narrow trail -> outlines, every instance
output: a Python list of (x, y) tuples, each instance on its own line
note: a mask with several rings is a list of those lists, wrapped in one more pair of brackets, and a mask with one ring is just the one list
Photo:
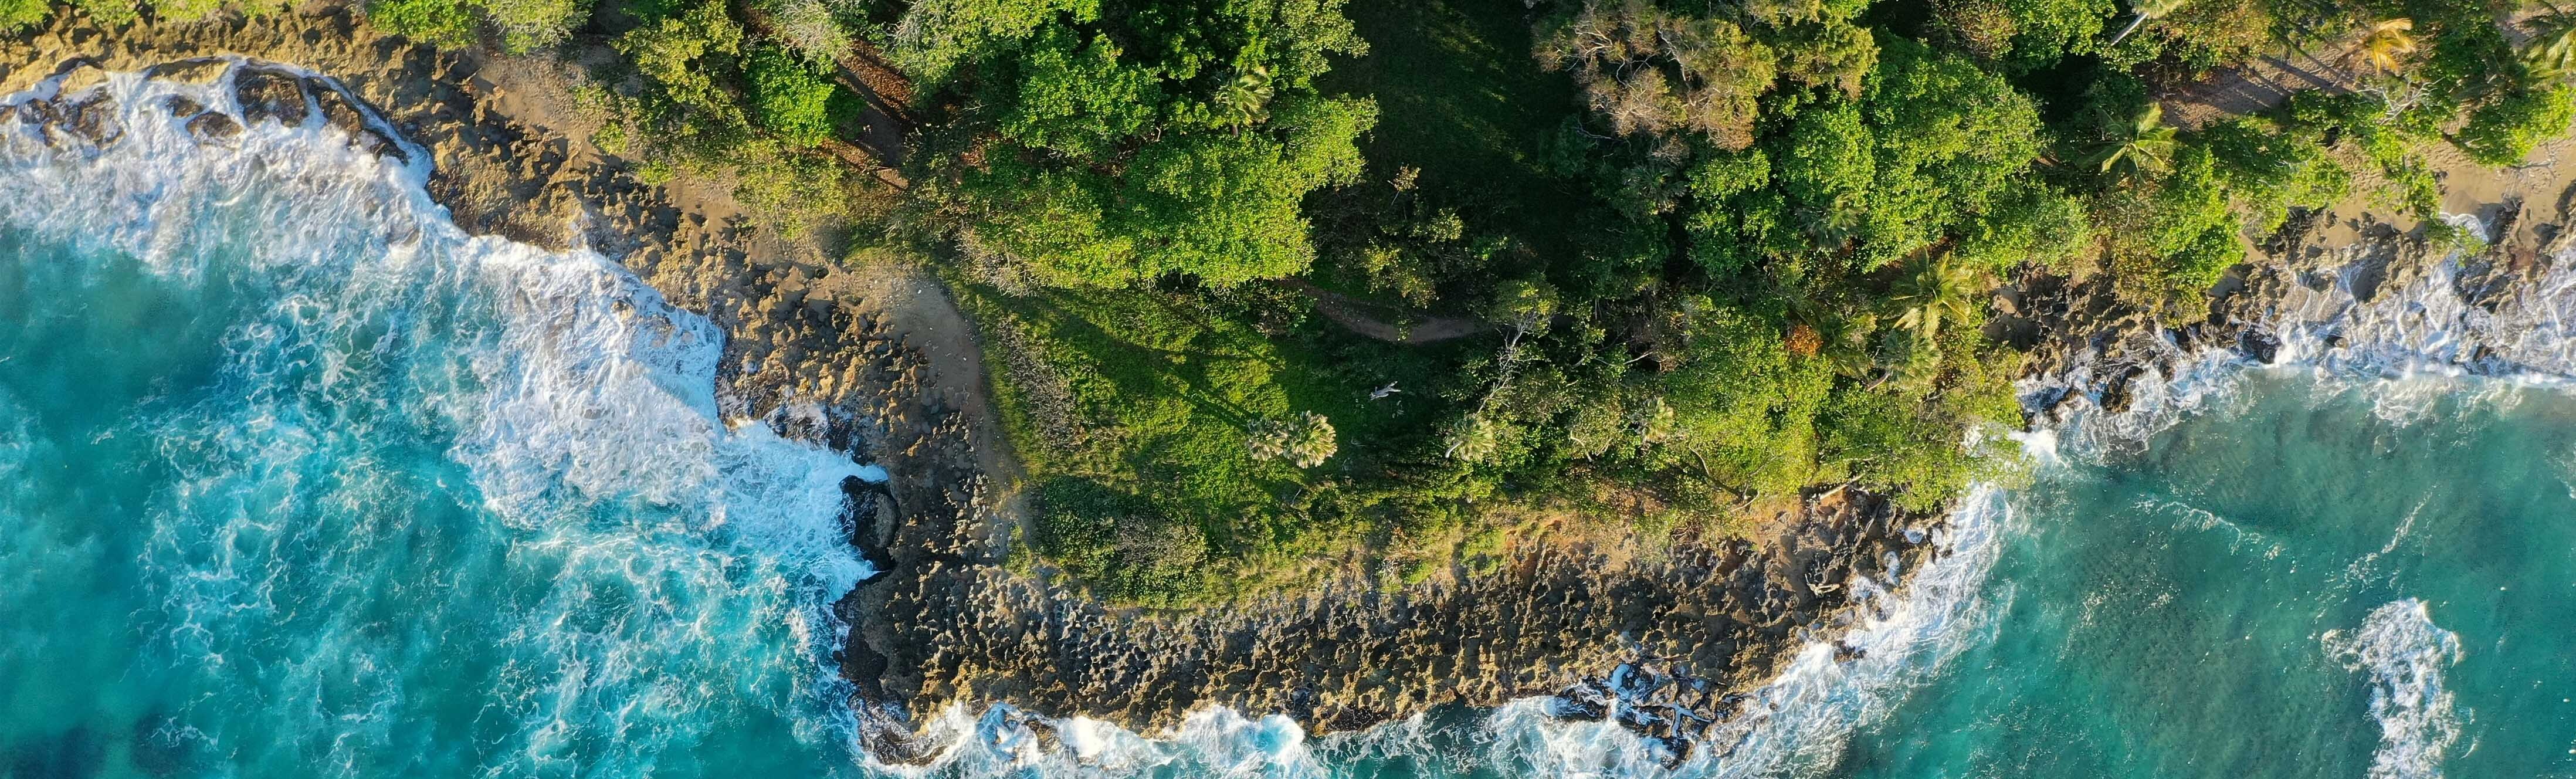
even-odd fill
[(866, 39), (854, 36), (851, 40), (851, 49), (835, 62), (840, 82), (862, 98), (866, 106), (863, 116), (867, 128), (856, 144), (889, 168), (899, 168), (905, 155), (904, 136), (919, 119), (913, 113), (913, 96), (909, 81), (883, 58), (882, 54)]
[(2169, 120), (2178, 127), (2195, 131), (2228, 118), (2258, 114), (2283, 105), (2295, 92), (2314, 89), (2337, 95), (2353, 91), (2361, 80), (2349, 69), (2317, 57), (2315, 52), (2284, 52), (2253, 59), (2236, 66), (2220, 69), (2203, 80), (2159, 97)]
[[(1398, 311), (1318, 287), (1303, 279), (1282, 279), (1281, 284), (1315, 300), (1317, 312), (1351, 332), (1381, 341), (1409, 345), (1429, 344), (1493, 332), (1496, 328), (1490, 324), (1470, 318), (1421, 315)], [(1391, 311), (1410, 324), (1391, 323), (1379, 313)]]
[[(864, 37), (849, 36), (849, 51), (834, 61), (835, 81), (862, 99), (861, 132), (856, 139), (829, 138), (822, 148), (847, 164), (864, 171), (900, 190), (910, 186), (899, 171), (906, 152), (904, 137), (918, 120), (912, 113), (914, 97), (908, 80)], [(738, 7), (747, 22), (758, 31), (775, 36), (777, 27), (768, 13), (744, 3)]]

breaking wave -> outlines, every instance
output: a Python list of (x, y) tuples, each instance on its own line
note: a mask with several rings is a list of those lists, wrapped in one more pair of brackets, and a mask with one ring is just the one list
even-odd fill
[[(2137, 447), (2180, 420), (2243, 399), (2236, 391), (2249, 369), (2305, 370), (2315, 374), (2321, 395), (2366, 388), (2381, 418), (2398, 424), (2420, 418), (2439, 400), (2467, 393), (2494, 403), (2510, 403), (2522, 387), (2566, 388), (2576, 376), (2576, 246), (2561, 250), (2531, 277), (2481, 275), (2459, 254), (2411, 265), (2361, 255), (2361, 247), (2347, 247), (2350, 263), (2290, 283), (2282, 299), (2250, 323), (2251, 336), (2272, 342), (2267, 363), (2236, 344), (2184, 344), (2168, 329), (2130, 336), (2128, 352), (2114, 360), (2098, 347), (2061, 372), (2025, 379), (2019, 389), (2027, 407), (2042, 411), (2067, 451), (2090, 461)], [(2105, 389), (2117, 383), (2126, 390), (2125, 408), (2106, 408)], [(2486, 227), (2468, 216), (2451, 215), (2452, 224), (2483, 233)]]
[[(847, 457), (718, 416), (712, 388), (723, 334), (592, 251), (553, 252), (460, 231), (424, 192), (425, 166), (377, 158), (316, 117), (294, 126), (263, 120), (226, 137), (195, 137), (179, 104), (205, 106), (237, 118), (232, 68), (213, 84), (187, 84), (121, 73), (82, 95), (59, 95), (59, 76), (0, 106), (0, 232), (59, 298), (110, 310), (137, 297), (165, 302), (134, 334), (155, 344), (94, 359), (171, 357), (182, 370), (111, 434), (149, 440), (155, 486), (142, 509), (141, 575), (157, 605), (136, 616), (156, 658), (199, 694), (166, 714), (176, 749), (255, 775), (560, 775), (712, 773), (729, 729), (774, 722), (781, 742), (847, 759), (846, 686), (826, 663), (842, 631), (827, 606), (870, 571), (845, 540), (843, 479), (884, 477)], [(116, 132), (88, 140), (21, 117), (78, 104)], [(338, 90), (330, 80), (302, 75), (308, 88)]]
[(2461, 658), (2458, 636), (2435, 625), (2424, 602), (2411, 598), (2384, 604), (2371, 612), (2356, 632), (2331, 631), (2322, 638), (2328, 653), (2355, 671), (2367, 673), (2370, 690), (2369, 714), (2381, 726), (2381, 742), (2368, 773), (2369, 779), (2440, 779), (2443, 758), (2462, 733), (2451, 693), (2443, 688), (2445, 669)]
[[(66, 149), (21, 126), (0, 132), (0, 223), (99, 256), (130, 257), (163, 282), (253, 300), (219, 335), (226, 402), (175, 403), (133, 432), (161, 436), (168, 460), (187, 463), (156, 521), (147, 563), (172, 616), (162, 641), (179, 658), (219, 665), (205, 712), (228, 712), (286, 696), (306, 719), (279, 735), (281, 760), (317, 754), (349, 775), (385, 769), (368, 756), (428, 746), (398, 719), (419, 684), (403, 675), (407, 650), (361, 626), (313, 616), (392, 592), (491, 621), (444, 626), (499, 646), (487, 718), (503, 723), (477, 760), (498, 773), (595, 773), (572, 755), (613, 755), (645, 770), (701, 747), (718, 725), (772, 717), (827, 754), (850, 748), (844, 686), (825, 664), (842, 631), (826, 605), (868, 572), (838, 524), (842, 479), (883, 473), (718, 416), (711, 389), (722, 335), (593, 252), (554, 253), (460, 232), (424, 194), (422, 163), (396, 164), (353, 149), (332, 127), (257, 125), (227, 144), (199, 144), (160, 102), (177, 95), (238, 115), (227, 79), (200, 87), (114, 74), (106, 86), (126, 135), (108, 147)], [(953, 745), (933, 766), (877, 769), (921, 776), (1334, 776), (1372, 765), (1424, 775), (1752, 777), (1829, 771), (1845, 740), (1982, 635), (1988, 577), (2018, 519), (1999, 488), (1970, 493), (1929, 539), (1938, 553), (1892, 582), (1856, 582), (1850, 621), (1801, 649), (1702, 747), (1680, 757), (1614, 723), (1565, 721), (1531, 698), (1479, 713), (1432, 712), (1360, 732), (1311, 739), (1287, 718), (1206, 710), (1154, 739), (1081, 718), (1049, 719), (1008, 708), (947, 711), (932, 727)], [(2576, 373), (2576, 266), (2562, 254), (2526, 294), (2471, 301), (2458, 259), (2365, 297), (2352, 273), (2292, 293), (2262, 326), (2281, 343), (2276, 361), (2369, 381), (2482, 374), (2546, 384)], [(2156, 359), (2130, 366), (2089, 364), (2024, 384), (2026, 399), (2072, 393), (2059, 420), (2019, 439), (2042, 463), (2128, 446), (2230, 397), (2237, 375), (2259, 364), (2230, 348), (2185, 349), (2161, 334)], [(2459, 649), (2415, 601), (2378, 609), (2355, 635), (2328, 637), (2329, 650), (2372, 676), (2374, 714), (2386, 735), (2372, 777), (2431, 777), (2459, 730), (2440, 676)], [(369, 511), (445, 485), (437, 468), (408, 472), (385, 464), (411, 455), (381, 440), (442, 441), (432, 453), (455, 464), (500, 533), (439, 539), (533, 599), (442, 603), (435, 586), (349, 575), (349, 566), (407, 560), (404, 518)], [(2106, 411), (2096, 388), (2129, 367), (2141, 369), (2125, 411)], [(259, 635), (309, 634), (299, 657), (264, 659)], [(0, 476), (11, 472), (28, 435), (0, 439)], [(12, 101), (55, 98), (52, 82)]]

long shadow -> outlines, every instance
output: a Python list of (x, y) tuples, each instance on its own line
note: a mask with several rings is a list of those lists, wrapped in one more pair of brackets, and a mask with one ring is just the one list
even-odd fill
[(1173, 349), (1144, 343), (1112, 331), (1070, 307), (1045, 296), (1029, 296), (1001, 305), (1013, 315), (1029, 319), (1062, 340), (1158, 356), (1172, 365), (1193, 369), (1161, 370), (1143, 368), (1148, 360), (1102, 360), (1101, 350), (1094, 348), (1081, 349), (1095, 358), (1095, 372), (1117, 386), (1121, 395), (1140, 397), (1163, 394), (1152, 380), (1136, 374), (1159, 375), (1186, 389), (1179, 398), (1227, 423), (1242, 427), (1259, 416), (1214, 396), (1204, 375), (1207, 367), (1194, 363), (1199, 360), (1233, 360), (1264, 363), (1275, 369), (1285, 369), (1284, 361), (1252, 355), (1211, 350)]

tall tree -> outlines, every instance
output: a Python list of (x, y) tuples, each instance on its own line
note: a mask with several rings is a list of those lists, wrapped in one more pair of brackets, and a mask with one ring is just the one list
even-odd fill
[(2112, 38), (2107, 46), (2117, 46), (2150, 19), (2161, 18), (2178, 11), (2186, 4), (2186, 0), (2133, 0), (2131, 5), (2133, 13), (2132, 21)]
[(914, 178), (945, 201), (954, 226), (972, 250), (1041, 283), (1058, 286), (1126, 286), (1177, 275), (1218, 287), (1301, 273), (1314, 259), (1302, 202), (1315, 189), (1356, 181), (1362, 166), (1355, 139), (1376, 121), (1371, 100), (1324, 95), (1312, 85), (1332, 56), (1366, 51), (1337, 0), (923, 0), (899, 24), (894, 55), (959, 106), (949, 122), (926, 131)]
[(1953, 262), (1945, 255), (1922, 258), (1911, 271), (1899, 277), (1892, 287), (1888, 299), (1901, 307), (1895, 325), (1910, 334), (1917, 344), (1936, 344), (1943, 326), (1971, 322), (1976, 312), (1977, 297), (1985, 291), (1983, 274), (1977, 269)]
[(2536, 75), (2555, 78), (2576, 74), (2576, 15), (2549, 5), (2547, 12), (2536, 15), (2525, 22), (2525, 27), (2532, 33), (2532, 37), (2523, 47), (2523, 58)]
[(2124, 122), (2104, 120), (2108, 136), (2096, 144), (2096, 150), (2088, 162), (2098, 165), (2101, 172), (2114, 174), (2124, 179), (2140, 173), (2159, 173), (2168, 168), (2176, 145), (2177, 130), (2162, 121), (2162, 105), (2150, 101), (2134, 119)]

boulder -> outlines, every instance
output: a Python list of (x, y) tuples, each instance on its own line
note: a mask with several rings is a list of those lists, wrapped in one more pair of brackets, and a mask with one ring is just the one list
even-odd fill
[(242, 112), (242, 121), (252, 123), (269, 119), (290, 125), (299, 125), (305, 122), (311, 111), (299, 77), (283, 70), (254, 66), (246, 66), (237, 70), (234, 81), (234, 96)]
[(68, 133), (101, 148), (112, 146), (123, 137), (125, 130), (118, 116), (118, 105), (114, 99), (103, 93), (92, 93), (77, 102), (60, 110), (61, 125)]
[(187, 122), (186, 127), (191, 136), (201, 142), (213, 142), (228, 143), (243, 130), (241, 125), (229, 115), (210, 111), (198, 114)]

